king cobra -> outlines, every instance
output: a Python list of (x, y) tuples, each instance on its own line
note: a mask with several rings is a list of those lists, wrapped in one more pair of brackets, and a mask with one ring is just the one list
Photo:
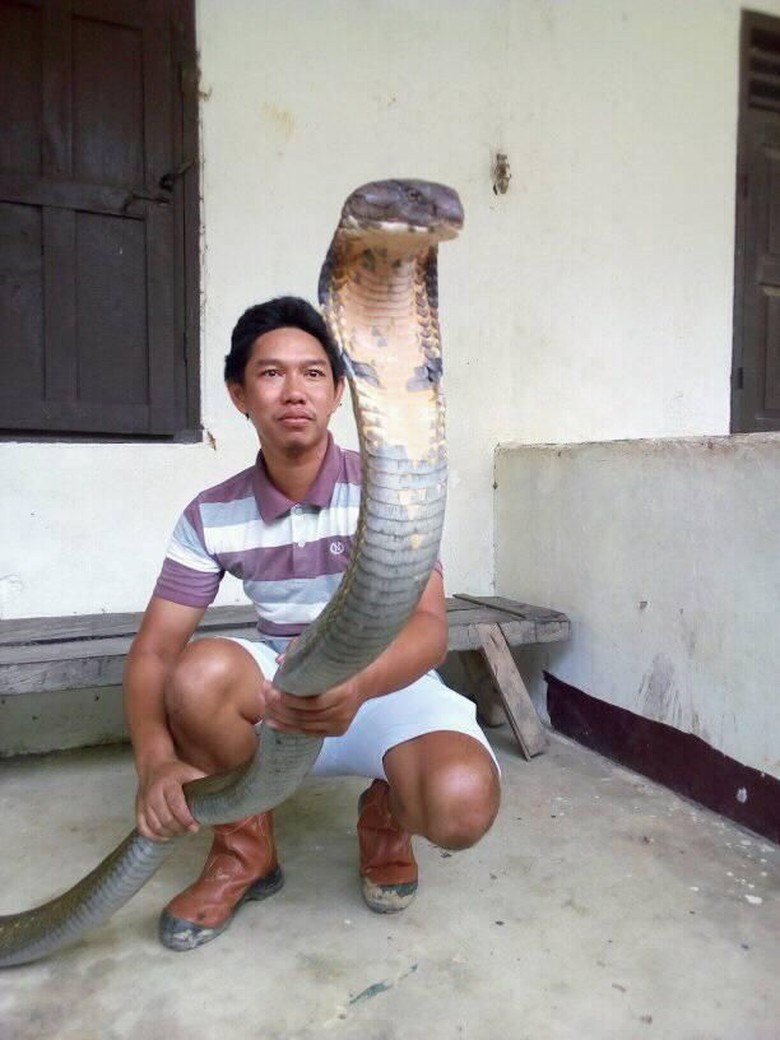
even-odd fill
[[(280, 690), (306, 698), (339, 684), (369, 665), (396, 637), (416, 607), (437, 558), (443, 522), (446, 487), (446, 455), (437, 284), (437, 243), (455, 236), (463, 225), (463, 213), (457, 194), (448, 187), (417, 180), (388, 180), (365, 185), (348, 196), (321, 271), (318, 297), (328, 328), (343, 352), (359, 436), (363, 485), (353, 556), (336, 595), (286, 655), (273, 681)], [(144, 885), (181, 839), (152, 842), (135, 830), (89, 874), (61, 896), (28, 911), (0, 917), (0, 968), (31, 962), (73, 942), (119, 909)], [(276, 807), (298, 787), (314, 763), (323, 742), (317, 737), (277, 731), (261, 725), (255, 755), (242, 768), (185, 784), (185, 797), (195, 819), (204, 825), (228, 822)]]

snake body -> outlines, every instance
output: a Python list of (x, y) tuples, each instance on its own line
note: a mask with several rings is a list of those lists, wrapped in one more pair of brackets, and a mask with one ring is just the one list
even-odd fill
[[(394, 639), (415, 609), (435, 563), (441, 538), (446, 490), (446, 454), (437, 295), (437, 243), (455, 236), (464, 222), (460, 203), (453, 189), (423, 181), (377, 181), (357, 189), (347, 199), (320, 274), (319, 297), (325, 319), (344, 356), (360, 440), (363, 486), (352, 560), (334, 598), (288, 653), (273, 681), (280, 690), (309, 697), (346, 680), (372, 662)], [(88, 875), (63, 894), (32, 910), (0, 917), (0, 968), (30, 962), (73, 942), (119, 909), (141, 888), (180, 841), (153, 842), (134, 831)], [(228, 773), (195, 781), (184, 786), (188, 805), (199, 823), (225, 823), (274, 808), (297, 788), (315, 761), (321, 746), (320, 738), (275, 731), (261, 725), (256, 753), (247, 764)]]

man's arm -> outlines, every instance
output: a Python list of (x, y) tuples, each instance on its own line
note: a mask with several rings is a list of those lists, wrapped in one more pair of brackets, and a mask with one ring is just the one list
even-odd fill
[(442, 575), (434, 571), (415, 611), (395, 640), (374, 662), (352, 679), (318, 696), (302, 698), (280, 693), (269, 681), (265, 685), (266, 718), (276, 728), (322, 735), (338, 735), (345, 732), (363, 701), (406, 687), (442, 662), (447, 652), (448, 634), (445, 598)]
[(204, 608), (187, 607), (158, 597), (152, 597), (137, 635), (128, 654), (124, 677), (124, 694), (125, 712), (132, 743), (139, 784), (136, 802), (137, 827), (144, 836), (153, 840), (168, 838), (184, 829), (197, 830), (197, 824), (187, 808), (182, 789), (183, 782), (200, 777), (203, 773), (178, 758), (166, 718), (164, 699), (165, 686), (169, 673), (203, 616)]

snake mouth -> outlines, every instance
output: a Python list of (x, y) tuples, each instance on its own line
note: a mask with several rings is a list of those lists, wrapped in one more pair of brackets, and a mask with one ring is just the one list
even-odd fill
[(384, 235), (416, 236), (427, 235), (438, 241), (455, 237), (463, 226), (464, 218), (462, 205), (456, 192), (448, 186), (412, 179), (369, 182), (353, 191), (344, 204), (340, 227), (342, 231), (364, 234), (373, 232)]
[(342, 220), (339, 233), (349, 238), (359, 239), (367, 249), (372, 248), (375, 242), (388, 246), (392, 243), (403, 251), (420, 249), (420, 239), (427, 238), (433, 244), (456, 237), (460, 229), (443, 220), (424, 224), (401, 223), (394, 221), (373, 220), (348, 216)]

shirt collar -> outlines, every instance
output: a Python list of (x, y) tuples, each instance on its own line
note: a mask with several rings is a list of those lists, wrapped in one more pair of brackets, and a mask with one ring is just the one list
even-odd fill
[(254, 491), (260, 514), (263, 520), (268, 523), (277, 520), (298, 503), (323, 508), (330, 502), (336, 482), (342, 467), (342, 454), (329, 431), (327, 449), (317, 476), (299, 503), (290, 499), (274, 485), (270, 478), (261, 449), (258, 453), (253, 475)]

